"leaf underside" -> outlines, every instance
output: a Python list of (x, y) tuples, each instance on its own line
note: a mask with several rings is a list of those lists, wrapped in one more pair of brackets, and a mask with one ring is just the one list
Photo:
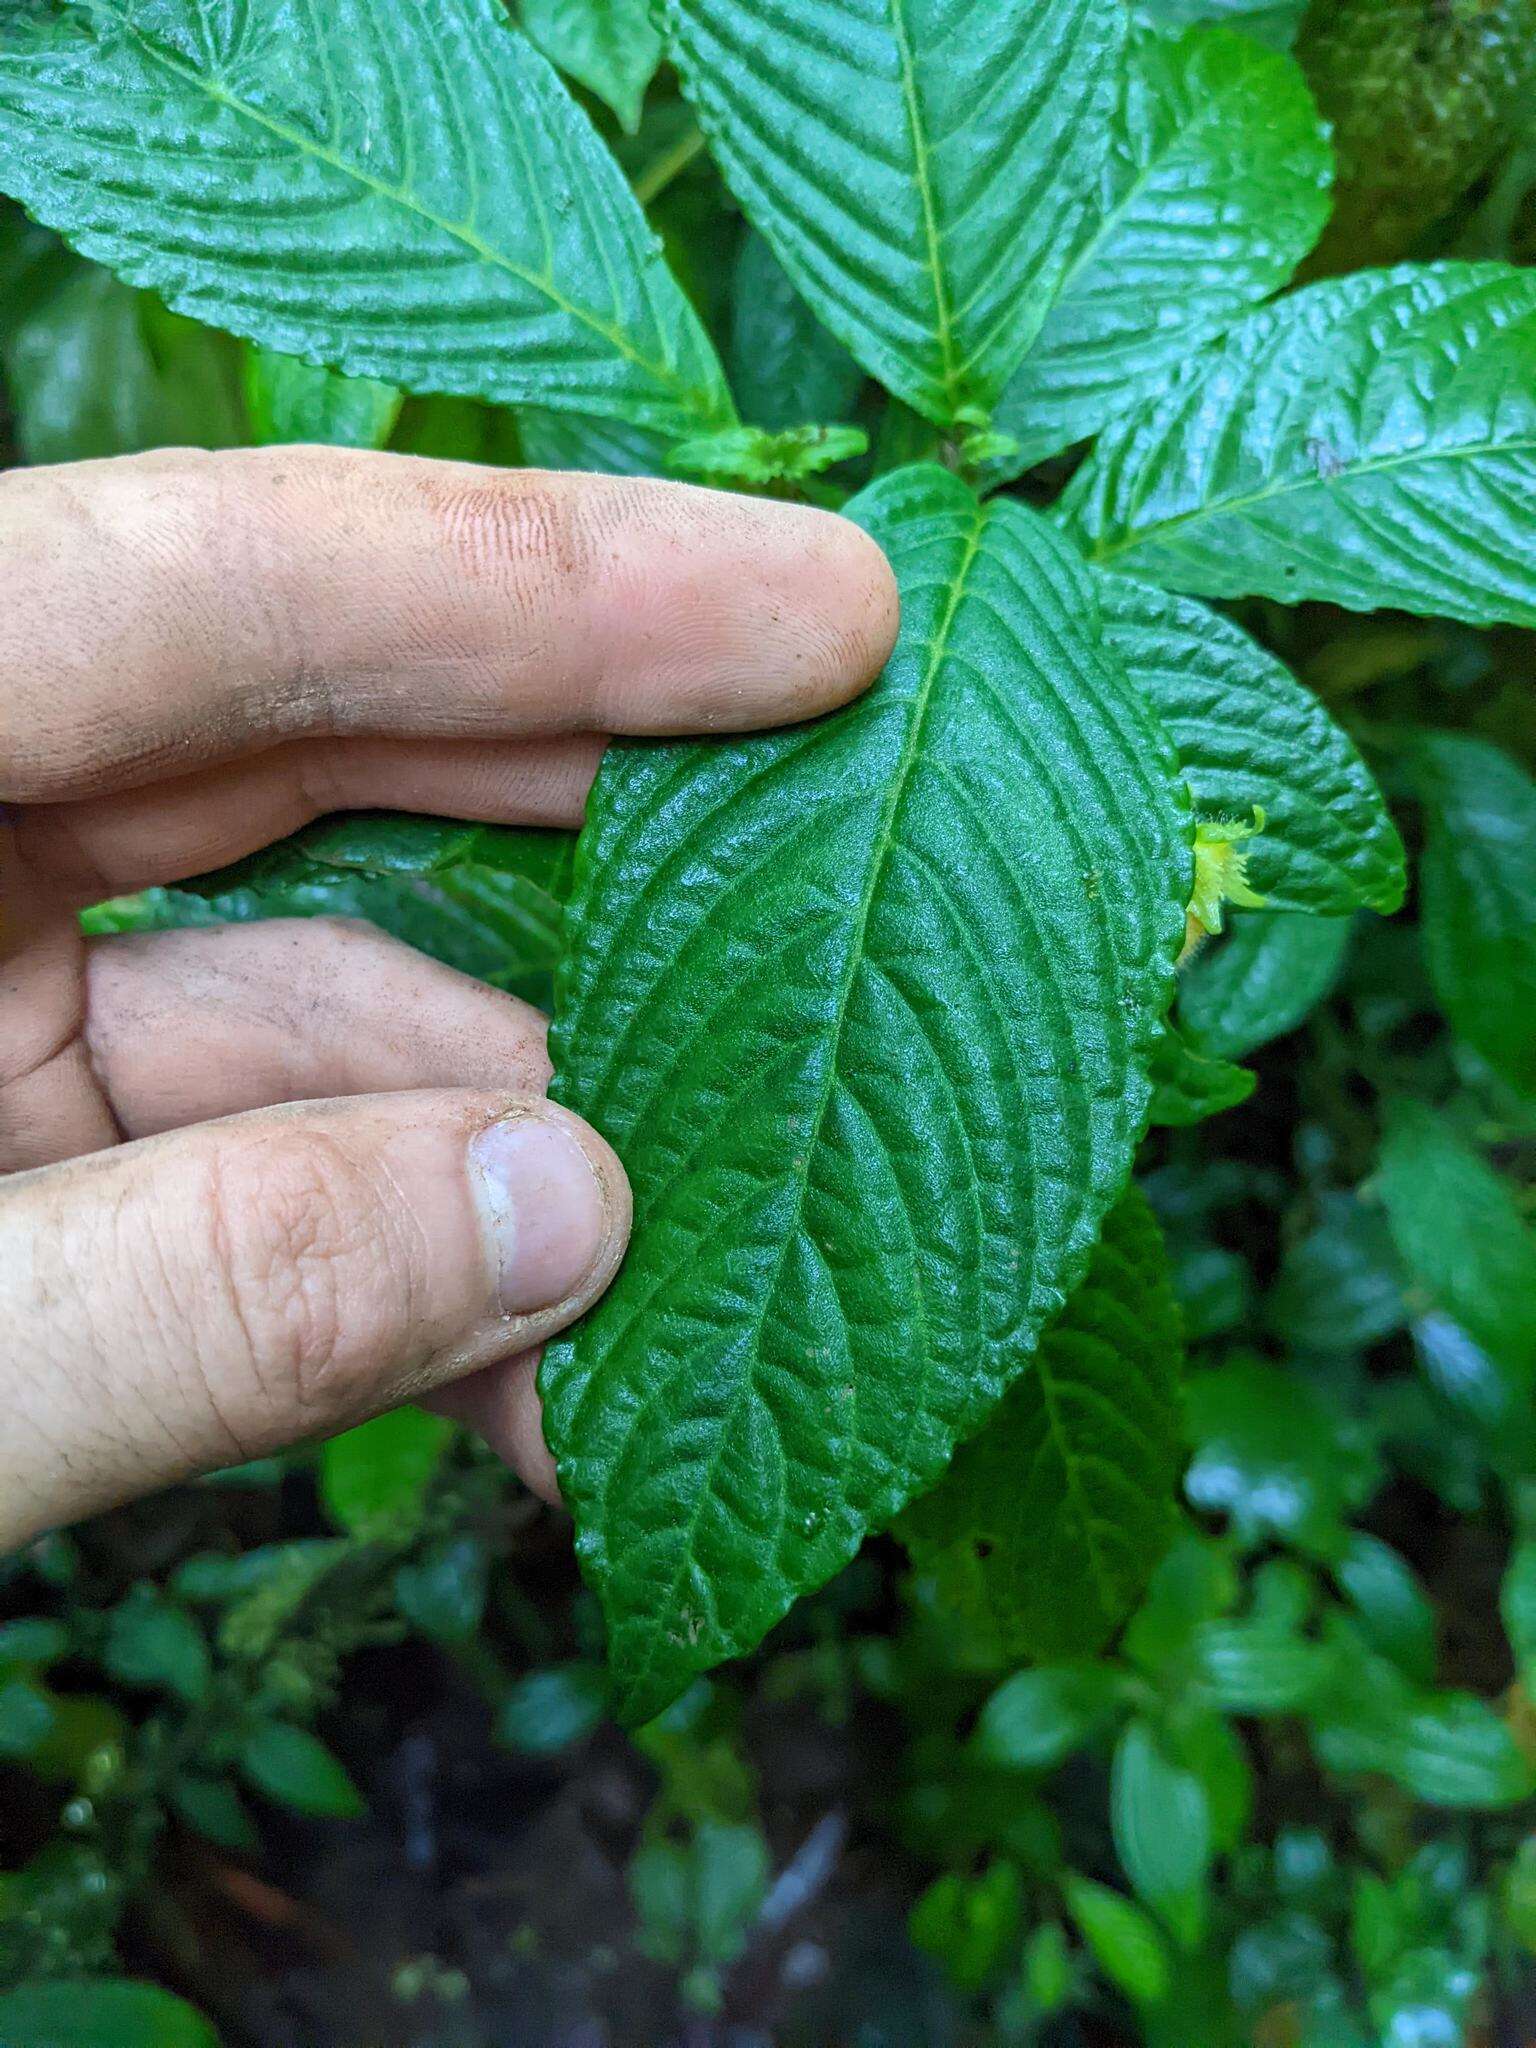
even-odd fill
[(1365, 907), (1389, 914), (1401, 905), (1405, 887), (1403, 847), (1373, 778), (1352, 743), (1318, 700), (1238, 627), (1200, 603), (1120, 576), (1104, 576), (1100, 593), (1109, 640), (1173, 740), (1200, 818), (1248, 821), (1257, 805), (1265, 813), (1264, 831), (1245, 844), (1249, 881), (1273, 909), (1340, 915)]
[(983, 1644), (995, 1662), (1094, 1654), (1137, 1601), (1171, 1532), (1182, 1438), (1179, 1392), (1183, 1339), (1161, 1234), (1145, 1197), (1132, 1187), (1108, 1218), (1084, 1280), (1040, 1342), (1036, 1356), (974, 1440), (960, 1449), (938, 1487), (906, 1512), (897, 1530), (920, 1571), (933, 1575), (942, 1604), (963, 1622), (972, 1651)]
[(251, 8), (239, 0), (82, 0), (0, 26), (0, 185), (89, 256), (197, 318), (293, 355), (413, 389), (621, 415), (679, 436), (731, 421), (721, 367), (612, 158), (549, 66), (491, 0), (434, 0), (432, 7), (381, 8), (367, 0), (296, 0), (282, 9)]
[(701, 745), (616, 747), (601, 770), (581, 851), (552, 1042), (559, 1098), (592, 1119), (620, 1151), (636, 1194), (635, 1245), (614, 1289), (574, 1335), (547, 1348), (541, 1376), (546, 1424), (586, 1570), (603, 1600), (621, 1708), (634, 1720), (658, 1711), (697, 1670), (744, 1649), (941, 1471), (955, 1442), (980, 1423), (1080, 1274), (1104, 1213), (1123, 1188), (1147, 1104), (1146, 1058), (1164, 1006), (1189, 883), (1188, 823), (1168, 746), (1097, 634), (1092, 582), (1040, 518), (1014, 502), (982, 506), (949, 472), (925, 467), (886, 477), (851, 508), (891, 556), (903, 592), (903, 634), (881, 684), (842, 714), (780, 735)]
[(941, 425), (996, 398), (1046, 313), (1093, 187), (1124, 34), (1124, 10), (1113, 0), (906, 0), (670, 0), (672, 53), (730, 186), (817, 315), (892, 392)]
[(1296, 63), (1223, 28), (1196, 28), (1174, 44), (1140, 36), (1132, 42), (1121, 100), (1112, 125), (1095, 210), (1041, 331), (998, 404), (995, 424), (1020, 442), (1007, 470), (1014, 475), (1125, 413), (1245, 310), (1278, 290), (1316, 240), (1327, 217), (1332, 160), (1324, 129)]
[(1237, 325), (1218, 349), (1193, 361), (1170, 389), (1108, 428), (1062, 498), (1057, 516), (1095, 561), (1174, 589), (1215, 597), (1262, 595), (1290, 602), (1316, 598), (1361, 611), (1390, 606), (1471, 622), (1536, 625), (1536, 270), (1453, 262), (1364, 273), (1312, 286)]

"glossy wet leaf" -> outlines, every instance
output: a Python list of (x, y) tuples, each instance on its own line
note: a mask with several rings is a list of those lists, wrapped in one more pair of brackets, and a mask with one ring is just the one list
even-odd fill
[(1172, 737), (1200, 819), (1248, 821), (1261, 810), (1264, 828), (1243, 843), (1248, 881), (1273, 911), (1300, 910), (1336, 915), (1363, 908), (1392, 913), (1402, 902), (1405, 883), (1403, 848), (1378, 786), (1349, 737), (1314, 695), (1236, 625), (1199, 602), (1121, 576), (1109, 576), (1102, 591), (1106, 622), (1114, 646)]
[(1300, 913), (1248, 911), (1233, 919), (1229, 934), (1194, 958), (1180, 978), (1179, 1021), (1198, 1049), (1213, 1057), (1236, 1061), (1297, 1027), (1330, 992), (1338, 976), (1349, 939), (1348, 921)]
[(1043, 1337), (1031, 1369), (1015, 1383), (975, 1439), (961, 1448), (939, 1486), (907, 1512), (897, 1530), (920, 1571), (933, 1575), (942, 1605), (962, 1617), (970, 1641), (989, 1646), (996, 1661), (1086, 1654), (1099, 1649), (1137, 1601), (1170, 1535), (1182, 1445), (1180, 1393), (1183, 1341), (1160, 1231), (1143, 1196), (1133, 1189), (1108, 1218), (1085, 1279)]
[(956, 1440), (979, 1425), (1083, 1271), (1102, 1217), (1123, 1188), (1149, 1093), (1145, 1067), (1182, 922), (1190, 856), (1168, 749), (1098, 634), (1091, 583), (1044, 523), (1020, 504), (978, 501), (948, 472), (918, 468), (883, 480), (852, 508), (892, 557), (905, 600), (902, 640), (876, 690), (836, 717), (767, 738), (611, 749), (591, 800), (553, 1041), (558, 1096), (597, 1122), (625, 1160), (637, 1200), (634, 1247), (618, 1282), (591, 1318), (544, 1354), (545, 1421), (586, 1570), (603, 1599), (621, 1703), (633, 1719), (658, 1710), (696, 1670), (753, 1644), (800, 1592), (818, 1584), (943, 1468)]
[(669, 0), (673, 57), (731, 187), (812, 309), (873, 375), (924, 415), (943, 424), (991, 406), (1045, 316), (1089, 201), (1102, 153), (1125, 17), (1113, 0), (760, 0)]
[(1005, 467), (1012, 474), (1088, 435), (1132, 408), (1241, 314), (1284, 284), (1327, 218), (1332, 159), (1324, 130), (1300, 70), (1291, 59), (1223, 28), (1196, 27), (1174, 43), (1144, 34), (1133, 40), (1096, 197), (1056, 301), (996, 410), (995, 423), (1020, 443)]
[(1518, 1208), (1513, 1188), (1435, 1112), (1421, 1103), (1403, 1101), (1391, 1104), (1376, 1182), (1396, 1247), (1420, 1297), (1420, 1306), (1441, 1309), (1508, 1375), (1513, 1388), (1527, 1392), (1536, 1382), (1536, 1235)]
[(1312, 286), (1239, 323), (1217, 350), (1196, 355), (1168, 389), (1107, 429), (1062, 500), (1059, 517), (1095, 561), (1176, 590), (1217, 597), (1261, 594), (1288, 602), (1316, 598), (1361, 611), (1390, 607), (1480, 623), (1536, 624), (1536, 271), (1504, 265), (1449, 262), (1370, 272)]
[(84, 252), (191, 315), (287, 353), (408, 388), (619, 414), (679, 435), (731, 418), (719, 363), (611, 157), (547, 64), (491, 0), (439, 0), (429, 9), (390, 0), (333, 0), (300, 9), (251, 8), (233, 0), (90, 0), (90, 4), (27, 10), (0, 26), (0, 185)]

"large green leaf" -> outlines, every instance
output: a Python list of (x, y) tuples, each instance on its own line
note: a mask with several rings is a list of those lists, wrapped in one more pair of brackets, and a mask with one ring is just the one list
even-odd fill
[(1243, 912), (1219, 943), (1190, 963), (1181, 982), (1178, 1018), (1200, 1052), (1234, 1062), (1296, 1028), (1331, 990), (1341, 968), (1350, 933), (1349, 921), (1291, 912)]
[(1467, 734), (1435, 733), (1416, 737), (1410, 758), (1414, 782), (1424, 804), (1426, 833), (1420, 869), (1421, 931), (1426, 964), (1437, 995), (1455, 1030), (1519, 1091), (1536, 1097), (1536, 784), (1514, 760), (1497, 747)]
[(662, 57), (662, 34), (653, 24), (647, 0), (521, 0), (521, 23), (534, 42), (559, 68), (597, 95), (613, 110), (628, 134), (637, 131), (644, 95)]
[(864, 379), (857, 362), (817, 319), (796, 290), (766, 240), (753, 229), (743, 239), (733, 278), (731, 330), (727, 356), (733, 390), (743, 418), (764, 428), (783, 429), (811, 422), (836, 422), (848, 418)]
[(1183, 1339), (1161, 1234), (1145, 1198), (1133, 1188), (1109, 1217), (1085, 1279), (1042, 1339), (1031, 1369), (1016, 1381), (974, 1441), (962, 1447), (938, 1487), (906, 1512), (898, 1531), (919, 1569), (934, 1576), (944, 1607), (961, 1617), (971, 1646), (984, 1642), (995, 1661), (1095, 1653), (1136, 1603), (1171, 1532), (1182, 1441), (1179, 1389)]
[(633, 1719), (658, 1710), (696, 1670), (744, 1648), (936, 1476), (997, 1399), (1082, 1271), (1103, 1216), (1123, 1187), (1148, 1100), (1146, 1071), (1190, 879), (1187, 822), (1168, 744), (1101, 640), (1091, 579), (1043, 521), (1016, 502), (982, 505), (946, 470), (919, 467), (881, 480), (854, 507), (893, 560), (904, 598), (903, 634), (881, 684), (839, 716), (773, 737), (609, 751), (582, 844), (553, 1042), (560, 1098), (595, 1120), (626, 1161), (637, 1202), (634, 1251), (601, 1308), (544, 1356), (545, 1419), (585, 1566), (605, 1605), (620, 1701)]
[(817, 315), (888, 388), (940, 424), (991, 406), (1045, 317), (1095, 184), (1116, 84), (1125, 13), (1116, 0), (755, 0), (669, 0), (675, 60), (731, 186)]
[(1405, 1100), (1391, 1105), (1377, 1180), (1396, 1248), (1426, 1305), (1446, 1312), (1524, 1393), (1536, 1383), (1536, 1236), (1519, 1211), (1512, 1188), (1429, 1107)]
[(410, 388), (619, 414), (683, 436), (732, 416), (719, 364), (614, 162), (548, 65), (491, 0), (435, 0), (431, 8), (390, 0), (69, 0), (0, 25), (0, 185), (88, 254), (194, 316), (297, 356)]
[(1342, 914), (1364, 907), (1390, 913), (1401, 905), (1405, 887), (1403, 847), (1377, 786), (1351, 741), (1316, 698), (1234, 624), (1199, 603), (1120, 576), (1108, 576), (1101, 591), (1107, 631), (1135, 683), (1144, 690), (1174, 742), (1200, 819), (1249, 820), (1257, 807), (1264, 812), (1264, 831), (1245, 843), (1249, 881), (1273, 909)]
[(44, 464), (112, 456), (168, 445), (227, 448), (247, 439), (239, 386), (238, 345), (171, 313), (150, 294), (134, 290), (101, 268), (81, 262), (60, 248), (58, 261), (36, 280), (33, 292), (10, 298), (0, 315), (0, 349), (21, 455), (30, 463)]
[(1014, 473), (1084, 437), (1129, 410), (1244, 311), (1279, 288), (1315, 241), (1327, 217), (1332, 155), (1316, 109), (1295, 61), (1223, 28), (1195, 29), (1174, 44), (1148, 35), (1134, 40), (1092, 222), (1077, 248), (1055, 305), (997, 408), (996, 424), (1020, 442), (1007, 467)]
[(1287, 601), (1321, 598), (1359, 611), (1389, 606), (1482, 624), (1502, 620), (1536, 626), (1536, 271), (1499, 264), (1446, 263), (1364, 273), (1311, 287), (1241, 322), (1217, 351), (1197, 357), (1169, 389), (1108, 429), (1062, 500), (1060, 517), (1094, 559), (1175, 589), (1212, 596), (1261, 594)]
[(157, 1986), (123, 1979), (76, 1978), (28, 1983), (0, 1995), (0, 2040), (6, 2048), (218, 2048), (218, 2038), (211, 2024), (186, 2003)]

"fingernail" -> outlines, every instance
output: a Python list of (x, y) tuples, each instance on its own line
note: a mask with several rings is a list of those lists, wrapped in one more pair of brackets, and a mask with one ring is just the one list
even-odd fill
[(607, 1222), (602, 1191), (595, 1168), (575, 1136), (558, 1122), (524, 1112), (487, 1127), (472, 1139), (469, 1150), (471, 1177), (484, 1210), (499, 1267), (499, 1297), (504, 1314), (520, 1315), (551, 1307), (570, 1296), (593, 1267), (605, 1241)]

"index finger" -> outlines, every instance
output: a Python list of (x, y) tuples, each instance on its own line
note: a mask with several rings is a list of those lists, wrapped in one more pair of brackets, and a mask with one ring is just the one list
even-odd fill
[(304, 737), (496, 737), (584, 732), (656, 734), (749, 729), (807, 718), (837, 706), (870, 681), (888, 655), (896, 624), (895, 582), (877, 546), (847, 520), (817, 510), (660, 481), (482, 467), (347, 449), (289, 447), (210, 454), (182, 450), (0, 476), (0, 674), (0, 800), (27, 802), (92, 796)]

